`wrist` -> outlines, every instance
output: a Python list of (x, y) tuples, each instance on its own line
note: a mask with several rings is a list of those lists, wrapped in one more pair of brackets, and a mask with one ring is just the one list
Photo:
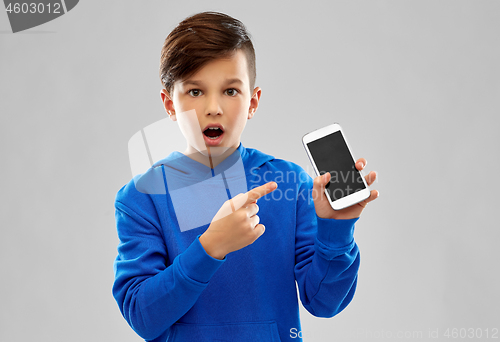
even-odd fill
[(225, 254), (219, 250), (221, 249), (217, 247), (210, 238), (205, 231), (199, 238), (200, 243), (204, 249), (206, 253), (215, 259), (222, 260), (224, 259), (226, 254)]

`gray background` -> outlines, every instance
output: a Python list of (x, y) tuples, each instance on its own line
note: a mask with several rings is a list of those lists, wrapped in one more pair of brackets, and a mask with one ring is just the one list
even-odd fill
[[(159, 94), (158, 66), (161, 46), (169, 31), (186, 16), (205, 10), (223, 11), (243, 21), (252, 34), (257, 53), (257, 85), (263, 89), (260, 107), (242, 135), (243, 144), (311, 169), (300, 140), (305, 133), (334, 122), (341, 122), (356, 157), (364, 156), (368, 161), (367, 169), (379, 172), (379, 180), (372, 187), (380, 191), (380, 198), (368, 207), (358, 222), (355, 235), (362, 257), (357, 294), (344, 312), (332, 319), (317, 319), (301, 309), (304, 341), (429, 340), (428, 334), (442, 341), (447, 328), (482, 328), (500, 328), (498, 190), (500, 84), (500, 1), (331, 1), (327, 2), (211, 1), (211, 5), (188, 1), (86, 1), (81, 1), (71, 12), (53, 21), (21, 33), (11, 34), (5, 11), (0, 11), (0, 125), (2, 186), (0, 212), (2, 234), (0, 241), (1, 272), (0, 341), (140, 341), (122, 318), (111, 294), (117, 242), (113, 203), (116, 192), (131, 178), (127, 144), (133, 133), (165, 117)], [(172, 132), (172, 141), (180, 138)]]

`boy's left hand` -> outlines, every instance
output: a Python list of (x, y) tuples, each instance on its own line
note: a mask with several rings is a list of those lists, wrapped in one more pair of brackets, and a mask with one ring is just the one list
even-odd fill
[[(331, 206), (325, 194), (325, 186), (330, 180), (331, 174), (328, 172), (323, 175), (315, 178), (313, 186), (313, 196), (316, 213), (318, 217), (328, 219), (332, 218), (337, 219), (351, 219), (359, 217), (366, 205), (368, 203), (378, 198), (379, 194), (377, 190), (371, 190), (370, 195), (367, 199), (363, 201), (341, 210), (334, 210)], [(363, 157), (357, 160), (355, 165), (358, 171), (363, 170), (367, 163), (367, 162)], [(366, 182), (369, 186), (376, 180), (376, 172), (372, 171), (365, 177)]]

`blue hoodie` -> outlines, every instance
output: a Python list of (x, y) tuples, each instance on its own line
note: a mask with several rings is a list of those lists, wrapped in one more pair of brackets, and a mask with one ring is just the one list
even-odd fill
[[(355, 219), (347, 220), (323, 219), (316, 215), (311, 193), (313, 181), (301, 167), (293, 163), (278, 159), (254, 149), (244, 148), (241, 143), (236, 151), (213, 169), (193, 160), (179, 152), (174, 152), (154, 165), (144, 174), (133, 179), (118, 192), (115, 203), (117, 229), (120, 242), (114, 266), (115, 276), (113, 294), (125, 319), (136, 333), (148, 341), (225, 341), (229, 342), (264, 341), (298, 341), (301, 330), (296, 285), (303, 305), (313, 316), (332, 317), (344, 309), (350, 302), (355, 292), (359, 262), (359, 251), (353, 237)], [(278, 189), (258, 200), (260, 222), (266, 226), (265, 233), (252, 244), (229, 254), (221, 261), (206, 254), (198, 238), (210, 226), (210, 220), (226, 200), (270, 181), (278, 182)]]

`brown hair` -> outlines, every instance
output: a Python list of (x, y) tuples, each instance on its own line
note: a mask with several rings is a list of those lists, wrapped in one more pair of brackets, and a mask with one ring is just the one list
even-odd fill
[(215, 12), (202, 12), (187, 18), (178, 24), (166, 38), (161, 51), (160, 67), (159, 72), (161, 81), (166, 90), (171, 94), (175, 81), (185, 79), (193, 75), (208, 62), (213, 60), (231, 55), (240, 49), (245, 53), (247, 61), (250, 86), (250, 92), (254, 89), (256, 74), (255, 53), (250, 36), (242, 22), (226, 14)]

